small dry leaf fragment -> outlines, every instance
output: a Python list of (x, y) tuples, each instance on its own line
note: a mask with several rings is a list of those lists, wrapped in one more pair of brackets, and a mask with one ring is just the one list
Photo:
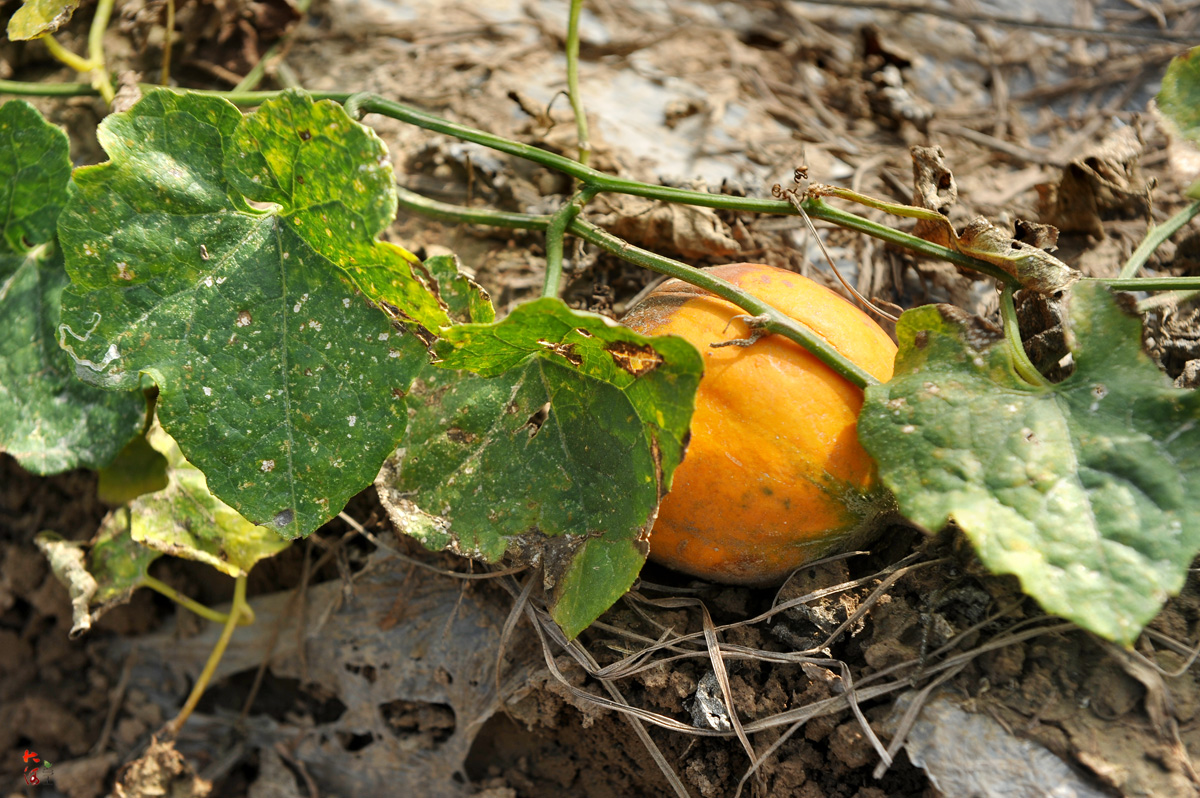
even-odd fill
[(35, 538), (35, 544), (47, 559), (56, 578), (67, 588), (71, 598), (73, 623), (70, 633), (71, 638), (77, 637), (90, 629), (92, 619), (89, 604), (97, 589), (97, 582), (86, 566), (86, 554), (83, 546), (79, 543), (65, 540), (56, 534), (49, 532), (41, 532)]
[(1137, 130), (1129, 126), (1120, 128), (1067, 164), (1058, 185), (1041, 187), (1042, 216), (1064, 232), (1079, 232), (1102, 238), (1106, 235), (1101, 221), (1111, 218), (1129, 218), (1149, 215), (1150, 201), (1148, 185), (1140, 176), (1136, 165), (1145, 147)]
[(637, 197), (615, 197), (607, 199), (608, 211), (593, 218), (595, 222), (608, 231), (630, 242), (653, 249), (667, 248), (685, 258), (717, 257), (733, 255), (741, 251), (741, 246), (733, 237), (731, 231), (713, 209), (682, 205), (662, 203)]
[(958, 240), (956, 248), (963, 253), (991, 263), (1017, 279), (1024, 288), (1047, 294), (1062, 290), (1079, 279), (1079, 273), (1046, 251), (1017, 240), (981, 216), (969, 223)]
[(148, 798), (160, 796), (170, 796), (174, 798), (204, 798), (212, 793), (212, 784), (196, 774), (191, 766), (175, 748), (173, 742), (160, 742), (154, 739), (144, 755), (125, 766), (120, 773), (113, 790), (113, 798)]
[(974, 218), (959, 236), (947, 215), (957, 198), (957, 190), (953, 175), (944, 162), (944, 153), (938, 147), (913, 147), (911, 151), (914, 179), (913, 205), (941, 215), (941, 219), (919, 219), (913, 231), (919, 237), (992, 264), (1017, 279), (1024, 288), (1046, 294), (1057, 292), (1069, 286), (1079, 278), (1079, 273), (1045, 250), (1056, 246), (1058, 231), (1053, 226), (1017, 220), (1015, 236), (997, 227), (983, 217)]
[[(913, 164), (914, 190), (912, 204), (948, 217), (950, 210), (957, 201), (957, 184), (951, 171), (944, 162), (944, 153), (940, 147), (929, 147), (913, 146), (910, 151)], [(913, 230), (913, 235), (949, 248), (954, 231), (950, 225), (920, 218)]]

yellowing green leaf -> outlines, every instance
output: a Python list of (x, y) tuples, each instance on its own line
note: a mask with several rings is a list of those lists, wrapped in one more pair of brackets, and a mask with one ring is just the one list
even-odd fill
[(38, 38), (55, 32), (68, 22), (79, 5), (78, 0), (26, 0), (10, 19), (7, 28), (8, 38), (13, 41), (22, 41)]
[(169, 465), (169, 484), (164, 490), (139, 497), (130, 504), (130, 534), (133, 540), (158, 552), (205, 563), (231, 576), (244, 576), (260, 560), (274, 555), (289, 545), (273, 529), (253, 524), (209, 492), (204, 475), (184, 458), (177, 444), (160, 428), (154, 428), (149, 435), (149, 443), (164, 455)]

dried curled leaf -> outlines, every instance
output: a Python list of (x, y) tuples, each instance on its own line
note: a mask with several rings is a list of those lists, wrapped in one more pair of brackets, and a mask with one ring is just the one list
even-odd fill
[(150, 564), (161, 555), (133, 540), (130, 534), (130, 511), (126, 508), (119, 508), (106, 516), (93, 539), (88, 543), (66, 540), (54, 532), (44, 531), (35, 536), (35, 544), (47, 559), (54, 577), (67, 589), (71, 598), (73, 622), (69, 635), (74, 638), (86, 633), (97, 620), (108, 611), (127, 602), (134, 591), (143, 584)]
[(1025, 289), (1047, 294), (1063, 290), (1079, 279), (1079, 273), (1046, 251), (1019, 240), (1000, 229), (983, 217), (978, 217), (969, 223), (953, 247), (960, 252), (991, 263), (1017, 279)]
[[(935, 147), (913, 147), (914, 206), (936, 213), (941, 218), (922, 216), (913, 231), (914, 235), (994, 265), (1018, 280), (1025, 289), (1047, 294), (1063, 290), (1078, 279), (1079, 273), (1041, 247), (1053, 248), (1058, 232), (1047, 225), (1038, 225), (1018, 220), (1016, 236), (1010, 235), (983, 217), (974, 218), (959, 236), (947, 215), (957, 198), (957, 189), (952, 172), (945, 164), (942, 149)], [(1035, 231), (1032, 243), (1026, 240), (1026, 231)]]
[(1059, 184), (1041, 188), (1042, 216), (1064, 231), (1085, 233), (1102, 239), (1107, 236), (1102, 223), (1104, 219), (1149, 217), (1150, 198), (1147, 184), (1138, 171), (1137, 163), (1144, 150), (1144, 144), (1136, 128), (1125, 126), (1117, 129), (1081, 153), (1065, 166)]

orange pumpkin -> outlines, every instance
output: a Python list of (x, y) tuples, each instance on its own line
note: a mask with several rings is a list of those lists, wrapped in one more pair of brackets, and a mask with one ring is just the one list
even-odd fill
[[(650, 558), (682, 572), (718, 582), (758, 585), (778, 583), (793, 570), (817, 558), (866, 544), (895, 502), (879, 482), (874, 464), (857, 439), (856, 422), (863, 400), (863, 392), (797, 344), (778, 335), (769, 335), (748, 346), (710, 347), (712, 343), (748, 338), (752, 333), (744, 321), (733, 319), (746, 311), (688, 283), (670, 279), (624, 317), (624, 324), (646, 335), (678, 335), (699, 348), (705, 363), (685, 458), (675, 472), (672, 489), (662, 503), (650, 540)], [(797, 274), (766, 265), (741, 263), (706, 269), (813, 329), (849, 360), (883, 382), (891, 377), (897, 346), (867, 315), (837, 294)]]

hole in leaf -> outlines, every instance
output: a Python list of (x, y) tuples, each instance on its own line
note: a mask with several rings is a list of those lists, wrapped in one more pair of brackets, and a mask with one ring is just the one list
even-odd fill
[[(316, 725), (336, 723), (347, 710), (347, 705), (317, 684), (302, 686), (298, 679), (280, 678), (267, 669), (263, 676), (250, 711), (251, 715), (266, 716), (280, 722), (292, 722), (298, 716), (309, 716)], [(211, 687), (201, 699), (197, 709), (202, 713), (213, 714), (219, 708), (240, 711), (257, 680), (257, 666), (234, 674)]]
[(273, 520), (273, 524), (279, 528), (284, 528), (293, 522), (295, 515), (294, 511), (291, 508), (287, 508), (277, 513)]
[(371, 734), (359, 734), (339, 731), (336, 735), (341, 746), (346, 752), (354, 752), (362, 750), (374, 743), (374, 736)]
[(266, 212), (275, 212), (281, 209), (281, 207), (278, 203), (253, 200), (245, 197), (244, 200), (248, 206), (256, 210)]
[(659, 367), (663, 362), (662, 356), (650, 345), (640, 346), (626, 341), (615, 341), (608, 344), (605, 348), (613, 359), (616, 365), (635, 377), (639, 377)]
[(553, 342), (543, 339), (539, 339), (538, 344), (554, 354), (563, 358), (573, 365), (578, 366), (582, 364), (583, 360), (582, 356), (576, 353), (574, 345), (569, 343)]
[(373, 666), (367, 665), (357, 665), (350, 663), (346, 663), (344, 667), (348, 672), (360, 675), (369, 683), (374, 684), (377, 677), (376, 670)]
[(551, 402), (547, 402), (530, 416), (523, 428), (529, 428), (529, 435), (531, 438), (537, 435), (543, 425), (548, 418), (551, 406)]
[(437, 748), (454, 734), (456, 727), (456, 719), (452, 709), (448, 704), (397, 700), (378, 705), (389, 730), (393, 735), (410, 743), (415, 743), (417, 748), (427, 750)]

